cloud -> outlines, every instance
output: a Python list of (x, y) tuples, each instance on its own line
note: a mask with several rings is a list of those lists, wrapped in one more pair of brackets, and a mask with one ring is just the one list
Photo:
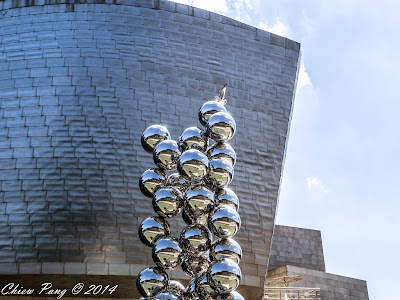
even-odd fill
[(245, 23), (252, 24), (252, 19), (250, 15), (251, 9), (252, 11), (253, 6), (250, 0), (239, 0), (235, 1), (229, 1), (228, 5), (229, 7), (229, 11), (227, 14), (227, 16), (237, 20)]
[(274, 23), (271, 25), (266, 24), (261, 22), (258, 24), (258, 28), (265, 30), (278, 35), (286, 37), (290, 37), (291, 36), (291, 32), (290, 27), (286, 22), (285, 24), (279, 16), (278, 18), (276, 18)]
[(228, 12), (229, 8), (226, 0), (174, 0), (174, 2), (175, 2), (192, 6), (211, 11), (220, 13), (224, 13)]
[(219, 13), (242, 22), (253, 23), (249, 14), (253, 7), (253, 0), (238, 0), (234, 1), (220, 0), (172, 0), (175, 2), (192, 6), (214, 12)]
[(313, 87), (312, 86), (311, 80), (306, 70), (304, 63), (301, 63), (299, 72), (298, 76), (297, 89), (300, 89), (307, 86)]
[(307, 11), (303, 9), (301, 14), (301, 18), (299, 19), (297, 27), (298, 27), (299, 31), (296, 35), (296, 36), (300, 41), (305, 42), (315, 37), (317, 33), (317, 27), (315, 24), (314, 20), (310, 17), (308, 16)]
[(308, 190), (313, 191), (317, 191), (322, 192), (326, 194), (329, 192), (326, 186), (319, 177), (309, 177), (305, 180), (307, 180), (307, 186)]

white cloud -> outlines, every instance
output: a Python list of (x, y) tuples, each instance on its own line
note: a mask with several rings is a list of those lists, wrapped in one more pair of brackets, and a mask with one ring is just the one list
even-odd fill
[(291, 37), (291, 33), (290, 26), (286, 23), (283, 22), (281, 18), (277, 17), (272, 25), (270, 25), (260, 22), (258, 25), (259, 28), (270, 32), (281, 36), (288, 37), (290, 38)]
[(307, 186), (308, 190), (315, 191), (317, 191), (325, 193), (325, 194), (328, 193), (328, 190), (326, 186), (322, 181), (320, 178), (315, 176), (316, 177), (309, 177), (305, 180), (307, 180)]
[(238, 0), (234, 1), (222, 0), (172, 0), (175, 2), (192, 6), (214, 12), (219, 13), (242, 22), (252, 23), (249, 13), (253, 8), (253, 4), (254, 0)]
[(308, 86), (312, 87), (311, 79), (306, 71), (306, 69), (304, 63), (301, 63), (299, 72), (298, 76), (297, 89)]
[(216, 12), (222, 13), (226, 13), (229, 9), (228, 5), (226, 0), (174, 0), (174, 3), (175, 2), (192, 6), (211, 11)]
[(297, 34), (299, 38), (302, 43), (315, 37), (317, 33), (317, 27), (315, 24), (314, 20), (310, 17), (308, 16), (307, 12), (303, 9), (301, 14), (301, 18), (299, 19), (297, 27), (299, 28), (299, 33)]

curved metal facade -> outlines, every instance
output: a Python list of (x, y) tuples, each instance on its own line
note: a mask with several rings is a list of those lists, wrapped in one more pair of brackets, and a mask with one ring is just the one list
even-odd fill
[[(299, 44), (222, 16), (202, 10), (166, 1), (130, 1), (107, 4), (103, 1), (78, 1), (74, 4), (64, 4), (60, 1), (31, 1), (26, 4), (9, 0), (0, 2), (0, 236), (0, 274), (70, 274), (135, 275), (143, 267), (152, 264), (150, 249), (142, 245), (137, 236), (137, 225), (146, 217), (153, 214), (149, 199), (145, 198), (138, 189), (138, 178), (143, 171), (153, 166), (152, 157), (141, 149), (140, 134), (148, 125), (157, 123), (166, 124), (175, 140), (186, 126), (200, 125), (197, 119), (197, 110), (205, 100), (212, 98), (224, 83), (228, 83), (227, 106), (238, 124), (237, 135), (231, 143), (239, 154), (232, 187), (241, 199), (242, 228), (236, 236), (244, 251), (242, 266), (244, 286), (262, 288), (265, 276), (277, 202), (281, 172), (290, 117), (299, 56)], [(170, 221), (175, 234), (184, 226), (181, 220)], [(177, 271), (173, 276), (187, 278)]]

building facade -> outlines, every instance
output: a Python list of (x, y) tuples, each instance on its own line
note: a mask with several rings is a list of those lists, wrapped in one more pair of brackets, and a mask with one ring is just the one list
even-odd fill
[(301, 267), (325, 272), (325, 266), (321, 232), (317, 230), (291, 227), (279, 225), (275, 225), (272, 247), (271, 246), (270, 257), (268, 267), (268, 271), (275, 269), (282, 266), (289, 265)]
[[(303, 291), (308, 292), (318, 289), (320, 298), (324, 300), (337, 300), (341, 299), (364, 300), (369, 300), (368, 290), (366, 281), (329, 273), (326, 272), (322, 244), (321, 232), (316, 230), (276, 225), (270, 255), (270, 259), (265, 287), (266, 295), (272, 294), (277, 291), (270, 288), (286, 287), (286, 290), (280, 290), (283, 297), (280, 299), (287, 299), (284, 294), (294, 295), (292, 299), (301, 299), (296, 297), (296, 290), (299, 294)], [(278, 298), (265, 297), (265, 300)]]
[[(162, 0), (107, 1), (103, 0), (5, 0), (0, 2), (0, 275), (78, 276), (104, 275), (129, 281), (143, 268), (152, 264), (151, 249), (141, 244), (137, 234), (138, 226), (143, 219), (154, 213), (149, 200), (141, 194), (138, 187), (139, 175), (153, 166), (152, 157), (141, 150), (140, 135), (147, 126), (158, 123), (166, 125), (175, 140), (185, 128), (197, 122), (197, 111), (203, 102), (212, 98), (223, 84), (228, 83), (227, 108), (237, 121), (237, 134), (231, 142), (238, 155), (232, 187), (239, 197), (242, 227), (236, 237), (243, 249), (241, 292), (249, 299), (258, 299), (262, 297), (274, 224), (277, 200), (295, 89), (300, 47), (298, 43), (211, 12)], [(185, 225), (179, 217), (170, 221), (173, 234), (177, 235)], [(173, 278), (188, 279), (180, 269), (170, 274)]]

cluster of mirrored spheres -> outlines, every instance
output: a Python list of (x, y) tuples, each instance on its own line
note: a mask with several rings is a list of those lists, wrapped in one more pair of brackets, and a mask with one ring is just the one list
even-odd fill
[[(244, 300), (243, 296), (235, 291), (241, 278), (241, 271), (238, 265), (242, 257), (241, 246), (232, 238), (240, 228), (241, 220), (238, 212), (239, 200), (235, 193), (227, 187), (233, 178), (234, 172), (233, 168), (236, 161), (236, 152), (227, 142), (235, 135), (236, 123), (225, 107), (224, 89), (220, 95), (202, 105), (199, 111), (199, 121), (205, 128), (190, 127), (184, 130), (177, 141), (171, 139), (169, 131), (163, 125), (152, 125), (143, 132), (141, 142), (145, 151), (152, 153), (156, 168), (146, 170), (140, 177), (139, 184), (141, 192), (152, 200), (152, 205), (157, 215), (143, 220), (139, 227), (139, 237), (145, 245), (152, 248), (152, 256), (155, 266), (145, 268), (137, 275), (137, 287), (143, 299), (184, 300), (210, 299), (231, 300)], [(176, 281), (170, 279), (165, 271), (179, 267), (191, 278), (187, 287)], [(180, 214), (187, 225), (177, 237), (172, 236), (168, 219), (176, 217)]]

